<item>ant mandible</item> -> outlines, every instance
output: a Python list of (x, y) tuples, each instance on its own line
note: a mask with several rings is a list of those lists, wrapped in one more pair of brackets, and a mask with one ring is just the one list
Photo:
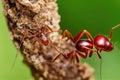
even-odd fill
[[(78, 63), (79, 61), (78, 55), (79, 56), (85, 59), (86, 59), (88, 55), (90, 58), (93, 54), (93, 52), (96, 52), (99, 59), (101, 60), (102, 58), (100, 54), (101, 51), (104, 51), (109, 52), (113, 50), (113, 45), (110, 41), (112, 37), (113, 30), (120, 26), (120, 24), (119, 24), (115, 26), (110, 30), (110, 34), (108, 39), (106, 36), (105, 36), (101, 34), (98, 35), (93, 38), (90, 33), (86, 30), (83, 30), (78, 33), (75, 38), (73, 37), (71, 33), (67, 30), (64, 31), (62, 36), (62, 40), (67, 34), (68, 36), (74, 44), (75, 46), (75, 50), (69, 51), (71, 52), (64, 54), (66, 53), (61, 53), (61, 52), (57, 50), (59, 53), (52, 61), (53, 62), (62, 54), (65, 59), (69, 59), (74, 58)], [(81, 39), (84, 34), (87, 34), (85, 35), (89, 38), (87, 39)], [(97, 50), (93, 50), (93, 47), (97, 48), (95, 49)], [(88, 53), (89, 51), (89, 55)]]

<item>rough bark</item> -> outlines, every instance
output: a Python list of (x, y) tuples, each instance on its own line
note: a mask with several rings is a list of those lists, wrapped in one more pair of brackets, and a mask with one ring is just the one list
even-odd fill
[[(52, 40), (52, 43), (50, 43), (46, 46), (42, 44), (39, 40), (39, 37), (37, 37), (33, 34), (31, 33), (37, 33), (42, 25), (47, 25), (54, 31), (60, 30), (59, 24), (60, 20), (60, 17), (58, 13), (58, 8), (56, 2), (56, 0), (3, 0), (3, 11), (5, 16), (7, 20), (8, 26), (10, 33), (11, 38), (13, 41), (18, 50), (20, 50), (24, 58), (24, 63), (28, 65), (29, 68), (31, 68), (31, 72), (35, 80), (94, 80), (94, 69), (90, 67), (87, 63), (80, 63), (74, 64), (71, 62), (63, 58), (62, 56), (57, 59), (54, 63), (49, 63), (49, 61), (53, 59), (57, 54), (60, 54), (55, 50), (54, 46), (56, 47), (62, 52), (66, 53), (72, 49), (74, 49), (74, 45), (72, 43), (69, 39), (61, 39), (61, 33), (57, 32), (54, 32), (48, 35), (48, 38)], [(68, 47), (69, 45), (69, 49)]]

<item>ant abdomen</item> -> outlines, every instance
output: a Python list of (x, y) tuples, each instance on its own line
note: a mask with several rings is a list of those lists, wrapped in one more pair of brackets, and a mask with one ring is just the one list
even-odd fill
[[(76, 46), (75, 45), (76, 49), (81, 52), (85, 52), (88, 51), (88, 49), (93, 49), (93, 44), (91, 40), (88, 40), (88, 39), (82, 39), (80, 40), (76, 43)], [(87, 48), (89, 48), (87, 49)]]

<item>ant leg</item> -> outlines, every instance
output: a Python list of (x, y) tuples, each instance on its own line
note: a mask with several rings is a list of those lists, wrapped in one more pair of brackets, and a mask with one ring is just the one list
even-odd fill
[(90, 50), (89, 56), (90, 58), (93, 54), (93, 52), (97, 52), (97, 50), (94, 50), (90, 48), (83, 46), (84, 49), (89, 50)]
[(102, 58), (98, 51), (97, 52), (98, 57), (101, 61)]
[(84, 58), (85, 60), (87, 58), (87, 54), (89, 53), (79, 52), (81, 51), (76, 51), (80, 57)]
[(67, 55), (66, 55), (62, 53), (59, 53), (61, 52), (56, 49), (58, 52), (59, 54), (51, 61), (53, 62), (61, 55), (66, 59), (70, 59), (72, 56), (74, 52), (74, 51), (69, 52), (71, 53), (67, 53)]
[(83, 30), (84, 32), (91, 41), (93, 41), (94, 40), (92, 36), (87, 30)]
[[(96, 52), (99, 59), (102, 59), (101, 55), (97, 52), (95, 51)], [(90, 51), (89, 57), (91, 57), (92, 56), (94, 51)]]
[(68, 55), (61, 54), (63, 55), (65, 59), (70, 59), (73, 55), (75, 52), (76, 51), (72, 51), (68, 53), (66, 54)]
[(63, 33), (62, 39), (63, 38), (64, 38), (66, 34), (67, 34), (70, 39), (75, 43), (77, 43), (80, 38), (85, 34), (86, 34), (88, 38), (92, 41), (93, 41), (93, 37), (92, 36), (87, 30), (82, 30), (84, 31), (79, 32), (75, 38), (73, 38), (72, 34), (67, 30), (66, 29)]
[[(87, 54), (89, 53), (87, 53), (76, 51), (82, 58), (86, 59), (87, 58)], [(98, 57), (101, 61), (102, 58), (101, 55), (97, 52), (96, 52), (98, 56)], [(93, 53), (93, 52), (88, 56), (91, 57)]]
[(50, 61), (53, 62), (62, 54), (60, 52), (56, 57), (55, 56), (53, 60)]
[(48, 25), (44, 24), (43, 24), (40, 26), (39, 23), (38, 23), (34, 21), (32, 21), (34, 24), (35, 22), (38, 27), (39, 25), (41, 30), (41, 27), (43, 31), (46, 29), (50, 30), (52, 33), (53, 31)]
[[(34, 37), (31, 41), (31, 43), (32, 45), (36, 43), (36, 41), (38, 41), (36, 37)], [(34, 51), (38, 46), (34, 46), (36, 45), (32, 46), (33, 48)]]
[(68, 36), (72, 41), (73, 42), (75, 42), (73, 37), (71, 33), (67, 30), (66, 29), (63, 33), (62, 38), (63, 39), (67, 34)]
[(78, 63), (79, 61), (79, 59), (77, 54), (75, 52), (75, 59)]
[(86, 49), (86, 52), (82, 52), (76, 51), (82, 58), (87, 58), (88, 52), (89, 49), (90, 51), (89, 57), (91, 57), (93, 54), (93, 52), (96, 52), (99, 57), (100, 58), (101, 58), (100, 54), (96, 51), (98, 50), (94, 50), (90, 48), (83, 46), (84, 49)]
[(96, 52), (100, 60), (101, 59), (102, 59), (101, 55), (99, 54), (98, 50), (94, 50), (86, 47), (84, 47), (85, 49), (90, 50), (89, 58), (90, 57), (93, 55), (93, 52)]
[[(17, 48), (16, 54), (14, 60), (14, 61), (11, 68), (13, 68), (15, 66), (16, 60), (17, 59), (19, 50)], [(23, 37), (19, 46), (20, 49), (21, 47), (23, 42), (22, 42), (26, 37), (28, 33), (29, 32), (25, 32), (25, 35)]]
[(93, 51), (90, 51), (89, 56), (90, 58), (93, 54)]
[(47, 25), (43, 25), (43, 28), (44, 32), (46, 28), (47, 29), (51, 31), (52, 32), (54, 31)]
[(53, 31), (51, 32), (51, 31), (46, 34), (47, 35), (51, 34), (51, 33), (56, 32), (60, 33), (62, 31), (60, 30), (56, 30), (58, 31)]
[(53, 43), (49, 37), (49, 41), (50, 43), (55, 49), (59, 54), (55, 57), (54, 58), (54, 59), (50, 61), (53, 62), (62, 54), (57, 48), (57, 47), (54, 46)]
[(54, 31), (47, 25), (44, 26), (52, 32)]
[(93, 52), (96, 52), (99, 59), (102, 59), (101, 55), (99, 53), (97, 49), (97, 51), (95, 50), (89, 49), (90, 51), (89, 57), (91, 57), (93, 54)]
[(118, 27), (120, 27), (120, 24), (119, 24), (115, 26), (110, 30), (110, 36), (109, 34), (110, 39), (108, 40), (111, 40), (113, 31), (115, 29)]
[(93, 38), (91, 34), (86, 30), (82, 30), (84, 31), (79, 32), (74, 39), (75, 43), (77, 43), (80, 38), (81, 40), (81, 38), (85, 33), (87, 37), (93, 42)]

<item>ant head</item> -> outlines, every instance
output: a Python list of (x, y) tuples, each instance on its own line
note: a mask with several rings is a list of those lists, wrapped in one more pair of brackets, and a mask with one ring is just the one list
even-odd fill
[(113, 50), (113, 44), (110, 42), (106, 41), (105, 47), (107, 48), (103, 51), (107, 51), (108, 52)]
[(113, 45), (106, 36), (101, 35), (97, 35), (94, 39), (94, 44), (96, 48), (96, 49), (106, 51), (108, 52), (113, 50)]

